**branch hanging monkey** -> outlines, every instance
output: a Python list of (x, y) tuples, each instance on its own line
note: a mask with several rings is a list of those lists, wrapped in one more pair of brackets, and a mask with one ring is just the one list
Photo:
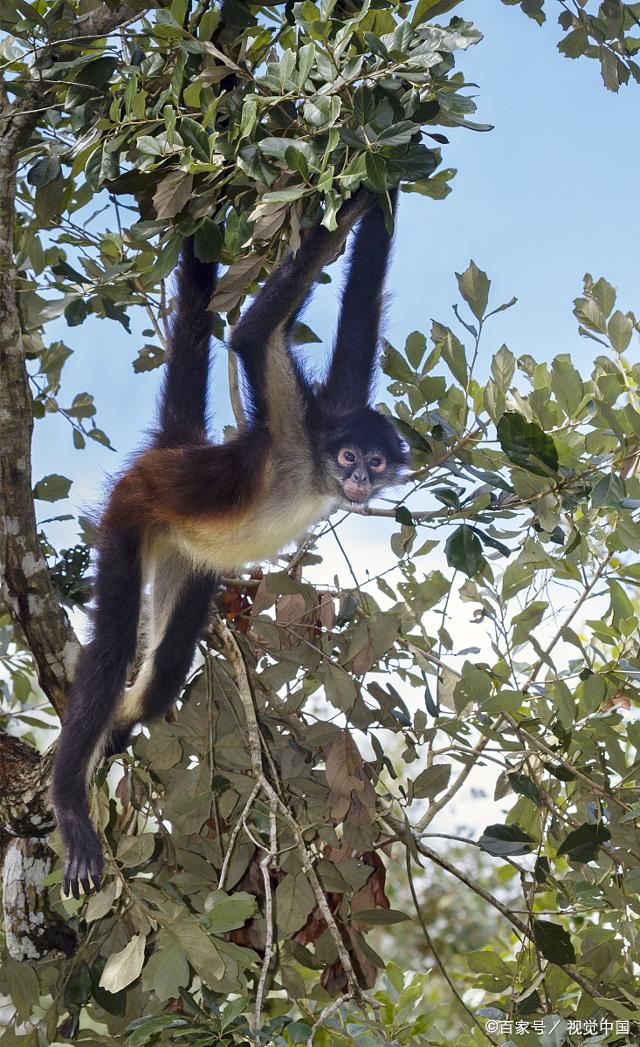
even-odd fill
[[(79, 884), (90, 891), (90, 875), (97, 886), (103, 863), (100, 844), (88, 814), (88, 781), (102, 754), (123, 751), (135, 723), (163, 715), (177, 699), (193, 659), (218, 576), (271, 557), (345, 500), (361, 504), (396, 479), (406, 455), (392, 423), (369, 405), (376, 368), (382, 293), (391, 241), (376, 199), (361, 190), (341, 209), (334, 233), (318, 226), (305, 237), (296, 255), (283, 263), (269, 277), (233, 332), (230, 348), (240, 356), (246, 383), (248, 422), (231, 442), (215, 446), (206, 438), (206, 397), (213, 314), (206, 310), (217, 282), (217, 267), (199, 262), (189, 240), (183, 249), (177, 275), (177, 309), (171, 329), (168, 362), (160, 403), (159, 425), (151, 443), (114, 486), (101, 524), (94, 595), (95, 609), (91, 640), (81, 654), (53, 770), (53, 802), (65, 849), (64, 889), (79, 897)], [(334, 350), (325, 381), (315, 392), (289, 348), (288, 334), (321, 270), (339, 254), (353, 225), (359, 221), (343, 294)], [(142, 590), (151, 584), (151, 606), (143, 662), (133, 685), (125, 688), (127, 674), (135, 659)]]

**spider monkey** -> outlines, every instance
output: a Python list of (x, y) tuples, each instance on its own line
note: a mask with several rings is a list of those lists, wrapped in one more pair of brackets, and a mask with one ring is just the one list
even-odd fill
[[(376, 363), (383, 286), (391, 244), (381, 207), (373, 196), (360, 189), (340, 210), (335, 232), (318, 225), (304, 237), (298, 251), (271, 273), (232, 333), (230, 348), (240, 357), (246, 386), (247, 420), (233, 440), (214, 446), (206, 436), (206, 402), (210, 341), (215, 316), (207, 309), (217, 282), (217, 266), (199, 262), (191, 239), (185, 242), (177, 272), (177, 308), (172, 322), (157, 432), (113, 488), (100, 527), (91, 640), (81, 653), (53, 769), (52, 799), (65, 848), (64, 890), (79, 898), (79, 883), (89, 894), (92, 879), (97, 888), (104, 858), (88, 812), (88, 780), (102, 755), (123, 751), (135, 723), (163, 715), (178, 698), (206, 620), (210, 599), (220, 575), (273, 556), (344, 501), (360, 505), (396, 479), (406, 459), (404, 447), (390, 420), (370, 406)], [(325, 380), (318, 389), (311, 386), (289, 346), (291, 328), (323, 267), (335, 259), (358, 221), (342, 299), (334, 350)], [(131, 687), (124, 686), (135, 658), (142, 592), (149, 583), (151, 596), (142, 665)]]

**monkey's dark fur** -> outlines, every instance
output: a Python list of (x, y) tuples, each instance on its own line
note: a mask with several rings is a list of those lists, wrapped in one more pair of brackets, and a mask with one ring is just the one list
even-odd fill
[[(177, 275), (177, 298), (156, 434), (113, 488), (101, 525), (94, 596), (95, 610), (91, 640), (81, 654), (53, 771), (53, 801), (66, 852), (64, 887), (78, 897), (80, 883), (87, 892), (99, 879), (103, 862), (100, 844), (88, 813), (88, 780), (101, 755), (126, 748), (133, 724), (164, 714), (178, 698), (204, 626), (217, 575), (271, 557), (346, 499), (361, 504), (396, 479), (406, 454), (390, 420), (369, 406), (376, 367), (382, 292), (391, 243), (380, 207), (371, 195), (360, 190), (340, 211), (334, 233), (318, 226), (305, 237), (298, 251), (271, 274), (233, 332), (230, 348), (240, 356), (245, 379), (248, 421), (233, 440), (220, 446), (207, 442), (206, 405), (210, 341), (214, 317), (207, 308), (217, 281), (217, 267), (199, 262), (190, 241), (184, 247)], [(342, 300), (335, 346), (326, 380), (315, 392), (289, 348), (288, 333), (322, 268), (338, 256), (353, 225), (359, 221)], [(135, 657), (143, 588), (150, 582), (152, 595), (146, 628), (144, 661), (132, 686), (124, 686)]]

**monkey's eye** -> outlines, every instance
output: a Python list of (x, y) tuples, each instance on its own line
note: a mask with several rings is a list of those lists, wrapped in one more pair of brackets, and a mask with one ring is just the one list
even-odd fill
[(376, 472), (382, 472), (386, 467), (386, 459), (380, 455), (372, 457), (367, 464)]
[(338, 461), (340, 465), (352, 464), (357, 460), (355, 455), (352, 451), (341, 449), (338, 455)]

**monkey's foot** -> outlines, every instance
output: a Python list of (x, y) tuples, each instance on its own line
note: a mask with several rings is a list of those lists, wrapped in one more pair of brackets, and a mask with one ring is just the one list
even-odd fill
[(59, 826), (65, 847), (65, 862), (63, 880), (63, 890), (65, 894), (70, 894), (76, 899), (80, 898), (80, 885), (86, 895), (91, 894), (93, 889), (100, 891), (100, 878), (104, 862), (101, 845), (95, 832), (88, 820), (62, 817), (59, 821)]

